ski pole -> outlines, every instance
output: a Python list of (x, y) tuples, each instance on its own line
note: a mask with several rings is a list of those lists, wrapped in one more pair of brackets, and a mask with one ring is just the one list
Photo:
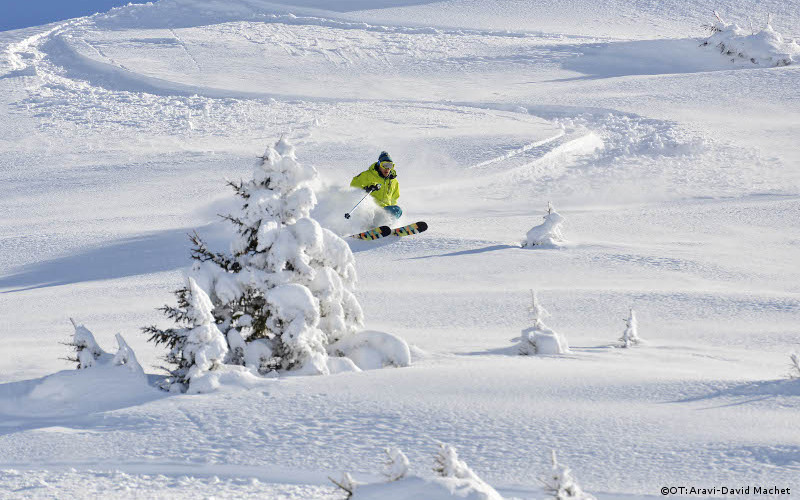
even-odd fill
[[(365, 196), (347, 213), (344, 215), (345, 219), (349, 219), (351, 217), (351, 213), (363, 202), (366, 197), (370, 195), (375, 189), (371, 190), (369, 190)], [(380, 190), (380, 187), (376, 188)]]

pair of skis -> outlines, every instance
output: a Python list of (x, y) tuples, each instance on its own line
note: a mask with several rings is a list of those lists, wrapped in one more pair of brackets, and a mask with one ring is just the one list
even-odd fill
[(388, 226), (380, 226), (357, 234), (351, 235), (349, 237), (362, 240), (375, 240), (390, 236), (396, 236), (401, 237), (421, 233), (427, 230), (428, 226), (427, 223), (421, 221), (415, 223), (393, 229)]

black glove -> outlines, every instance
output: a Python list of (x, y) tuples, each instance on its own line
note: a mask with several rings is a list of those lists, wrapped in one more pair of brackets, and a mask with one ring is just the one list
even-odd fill
[(372, 184), (374, 185), (367, 186), (363, 188), (367, 193), (371, 193), (371, 192), (379, 190), (381, 186), (376, 184)]

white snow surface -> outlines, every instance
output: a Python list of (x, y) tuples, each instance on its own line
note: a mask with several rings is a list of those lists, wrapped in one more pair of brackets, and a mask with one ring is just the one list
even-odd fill
[[(800, 493), (800, 380), (786, 379), (790, 353), (800, 345), (800, 99), (800, 67), (734, 64), (702, 44), (713, 7), (699, 1), (379, 0), (202, 1), (163, 0), (42, 26), (0, 33), (0, 331), (0, 498), (223, 498), (342, 499), (328, 479), (348, 470), (360, 483), (377, 483), (387, 447), (402, 448), (419, 483), (434, 481), (430, 458), (440, 442), (451, 443), (474, 472), (505, 498), (546, 498), (541, 482), (554, 449), (586, 492), (600, 499), (660, 498), (663, 486), (776, 486)], [(406, 339), (409, 367), (369, 371), (330, 357), (323, 376), (257, 377), (244, 368), (208, 372), (213, 393), (177, 395), (156, 390), (166, 349), (148, 342), (140, 327), (167, 323), (157, 308), (172, 301), (190, 263), (186, 233), (196, 230), (217, 247), (233, 239), (219, 218), (238, 204), (224, 180), (248, 179), (257, 156), (285, 132), (296, 146), (298, 161), (318, 170), (317, 205), (310, 216), (339, 236), (355, 233), (373, 213), (343, 218), (361, 196), (346, 186), (385, 149), (396, 160), (404, 223), (427, 221), (427, 233), (350, 244), (365, 328)], [(552, 314), (547, 325), (569, 339), (570, 352), (559, 356), (510, 356), (528, 317), (529, 289), (538, 290)], [(730, 22), (770, 23), (786, 44), (800, 35), (798, 1), (723, 1), (712, 6)], [(114, 346), (117, 332), (125, 336), (124, 362), (76, 370), (68, 357), (74, 316), (90, 326), (100, 346)], [(520, 248), (519, 242), (550, 200), (567, 221), (569, 244), (557, 249)], [(620, 321), (632, 309), (647, 341), (633, 349), (617, 349)], [(273, 297), (285, 320), (299, 320), (292, 297)], [(132, 359), (142, 366), (147, 377), (125, 368)]]

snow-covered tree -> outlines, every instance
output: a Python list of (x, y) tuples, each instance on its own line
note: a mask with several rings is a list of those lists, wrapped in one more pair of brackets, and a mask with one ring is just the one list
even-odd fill
[(125, 341), (121, 334), (117, 333), (115, 336), (118, 346), (117, 352), (111, 360), (111, 364), (115, 366), (123, 366), (133, 374), (143, 379), (146, 378), (144, 371), (137, 359), (133, 350)]
[(551, 455), (552, 467), (549, 475), (541, 479), (548, 494), (552, 495), (552, 499), (559, 500), (577, 499), (582, 500), (595, 500), (593, 496), (584, 492), (574, 479), (570, 470), (567, 466), (560, 464), (557, 460), (555, 451), (551, 449)]
[(533, 321), (533, 326), (522, 330), (521, 341), (519, 348), (519, 354), (524, 355), (547, 354), (563, 354), (569, 352), (569, 346), (565, 337), (546, 326), (543, 322), (543, 318), (550, 315), (539, 302), (538, 297), (535, 291), (531, 290), (532, 303), (530, 309)]
[(554, 210), (552, 204), (548, 201), (548, 206), (547, 213), (544, 217), (544, 222), (540, 225), (534, 227), (529, 230), (526, 235), (526, 239), (522, 242), (523, 247), (557, 247), (562, 245), (565, 241), (560, 228), (564, 221), (564, 217)]
[[(298, 370), (308, 373), (327, 373), (327, 346), (354, 333), (363, 326), (363, 312), (353, 293), (356, 277), (353, 254), (346, 242), (308, 216), (317, 201), (309, 183), (316, 177), (316, 170), (297, 161), (294, 146), (284, 137), (266, 150), (257, 165), (250, 181), (228, 182), (242, 202), (240, 211), (223, 217), (237, 230), (228, 252), (213, 252), (197, 234), (192, 235), (193, 276), (212, 301), (214, 322), (224, 335), (230, 350), (225, 363), (244, 365), (263, 374), (273, 371)], [(162, 309), (171, 320), (184, 321), (189, 289), (177, 290), (178, 307)], [(174, 349), (174, 330), (162, 330), (152, 327), (146, 330), (155, 342), (164, 342)]]
[(439, 476), (446, 479), (452, 479), (464, 481), (464, 484), (475, 492), (475, 498), (479, 498), (487, 500), (500, 500), (502, 497), (489, 485), (482, 480), (464, 461), (460, 459), (454, 447), (440, 442), (438, 452), (435, 458), (433, 470)]
[(166, 343), (170, 349), (166, 360), (177, 366), (170, 371), (170, 377), (167, 381), (168, 389), (186, 391), (193, 379), (223, 363), (228, 351), (228, 344), (216, 324), (212, 312), (213, 306), (209, 297), (198, 285), (194, 279), (190, 277), (186, 288), (178, 292), (179, 304), (177, 308), (166, 306), (162, 309), (170, 317), (182, 324), (182, 328), (173, 328), (162, 330), (154, 326), (149, 327), (144, 330), (151, 334), (151, 340), (160, 343)]
[(329, 480), (335, 485), (347, 493), (346, 499), (350, 499), (359, 483), (355, 481), (349, 473), (344, 472), (340, 480), (335, 480), (329, 477)]
[(395, 448), (385, 450), (389, 457), (384, 474), (388, 481), (368, 484), (358, 483), (345, 472), (340, 480), (329, 478), (334, 484), (347, 493), (347, 498), (355, 500), (380, 500), (392, 498), (415, 499), (443, 499), (503, 500), (497, 491), (478, 477), (458, 456), (454, 448), (448, 445), (441, 444), (433, 467), (438, 477), (424, 478), (409, 473), (409, 462), (405, 455)]
[(145, 379), (145, 373), (138, 361), (133, 350), (118, 332), (115, 336), (118, 345), (117, 352), (113, 355), (103, 350), (97, 343), (93, 334), (89, 329), (69, 318), (74, 327), (73, 340), (68, 344), (75, 349), (75, 357), (67, 359), (78, 363), (77, 369), (87, 369), (97, 366), (122, 366), (139, 378)]
[(629, 314), (629, 316), (625, 321), (626, 327), (622, 335), (619, 339), (622, 343), (621, 347), (626, 348), (641, 342), (641, 339), (638, 335), (638, 324), (635, 312), (631, 307)]
[(438, 452), (434, 459), (435, 461), (433, 469), (440, 477), (454, 477), (464, 479), (478, 479), (478, 477), (469, 467), (466, 463), (459, 458), (455, 448), (449, 445), (440, 442)]
[(775, 66), (785, 66), (795, 63), (800, 57), (800, 47), (795, 40), (786, 39), (772, 27), (771, 15), (767, 17), (764, 27), (757, 30), (751, 23), (748, 31), (735, 23), (728, 23), (715, 11), (716, 21), (703, 26), (712, 34), (701, 46), (715, 48), (724, 56), (729, 58), (732, 63), (741, 63), (768, 67)]
[(73, 338), (71, 342), (67, 344), (73, 347), (75, 351), (75, 357), (67, 358), (70, 361), (77, 362), (77, 369), (85, 369), (94, 366), (95, 362), (107, 353), (100, 348), (92, 332), (82, 324), (76, 323), (74, 319), (69, 318), (74, 328)]
[(384, 476), (386, 477), (388, 481), (396, 481), (405, 477), (408, 473), (410, 464), (408, 459), (402, 451), (393, 447), (385, 449), (387, 460), (385, 464)]
[(790, 370), (789, 377), (793, 379), (800, 379), (800, 356), (796, 353), (792, 353), (790, 356)]

